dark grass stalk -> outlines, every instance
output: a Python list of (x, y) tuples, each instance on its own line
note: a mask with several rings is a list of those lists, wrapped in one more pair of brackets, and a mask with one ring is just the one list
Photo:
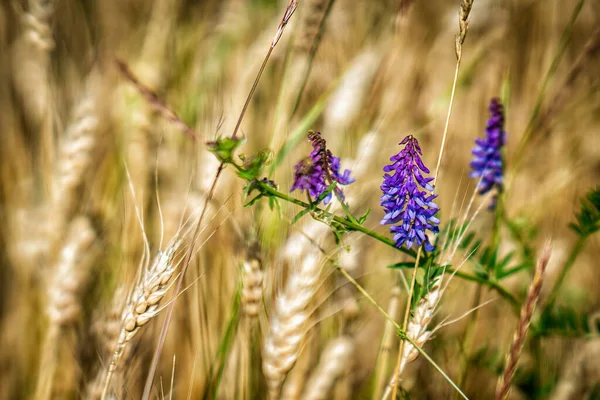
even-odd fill
[(146, 86), (142, 84), (123, 61), (117, 59), (115, 61), (117, 66), (120, 71), (137, 89), (156, 111), (158, 111), (162, 117), (174, 124), (175, 127), (179, 129), (192, 138), (196, 140), (200, 140), (200, 136), (160, 99), (156, 93)]
[[(221, 162), (212, 183), (207, 197), (204, 203), (202, 211), (196, 225), (190, 246), (186, 254), (182, 269), (175, 288), (172, 301), (169, 306), (165, 318), (147, 377), (142, 399), (148, 400), (150, 396), (157, 367), (160, 356), (166, 337), (176, 302), (183, 286), (183, 281), (193, 255), (194, 244), (197, 238), (209, 204), (214, 196), (216, 186), (223, 170), (225, 167), (225, 163)], [(232, 134), (232, 138), (236, 138), (236, 136), (246, 111), (267, 63), (273, 50), (281, 37), (287, 24), (297, 8), (297, 0), (290, 0), (267, 53), (251, 89), (238, 119), (238, 121)]]
[(578, 240), (573, 247), (558, 277), (554, 283), (545, 303), (542, 309), (542, 313), (550, 309), (554, 304), (566, 277), (584, 246), (588, 236), (579, 236)]
[[(585, 0), (579, 0), (573, 11), (569, 22), (563, 32), (560, 41), (558, 51), (551, 64), (544, 78), (531, 115), (527, 125), (519, 143), (517, 149), (513, 162), (513, 180), (522, 160), (526, 148), (532, 136), (539, 126), (538, 119), (542, 106), (543, 101), (548, 87), (555, 75), (559, 65), (564, 55), (573, 32), (574, 26)], [(511, 187), (512, 179), (507, 183), (507, 187)]]
[(312, 65), (322, 39), (322, 36), (325, 30), (325, 25), (334, 4), (336, 0), (328, 0), (323, 16), (320, 20), (318, 30), (312, 42), (308, 55), (308, 64), (302, 78), (302, 81), (299, 88), (289, 119), (291, 121), (297, 111), (303, 95), (312, 69)]
[(496, 391), (496, 400), (503, 400), (507, 399), (510, 391), (512, 382), (531, 322), (536, 305), (539, 299), (544, 277), (544, 273), (550, 258), (552, 249), (550, 242), (546, 242), (541, 255), (538, 260), (532, 281), (529, 287), (527, 298), (521, 310), (521, 316), (509, 351), (507, 355), (507, 359), (503, 373), (499, 379)]
[(550, 120), (562, 109), (569, 98), (572, 92), (573, 87), (578, 77), (589, 63), (590, 60), (600, 52), (600, 27), (592, 35), (575, 61), (572, 65), (570, 70), (561, 87), (544, 113), (540, 115), (538, 126), (543, 129), (542, 134), (548, 131), (548, 125)]

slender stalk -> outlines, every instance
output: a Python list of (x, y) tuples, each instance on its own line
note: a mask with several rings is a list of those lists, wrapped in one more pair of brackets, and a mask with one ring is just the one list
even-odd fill
[(574, 264), (577, 257), (581, 251), (586, 241), (587, 236), (580, 236), (571, 251), (565, 263), (548, 296), (545, 304), (541, 312), (543, 312), (552, 307), (554, 303), (562, 285), (568, 273)]
[(529, 286), (527, 298), (522, 307), (521, 314), (513, 339), (512, 343), (506, 358), (506, 362), (503, 373), (498, 381), (496, 389), (496, 400), (503, 400), (507, 399), (511, 389), (512, 382), (531, 322), (540, 294), (543, 282), (544, 275), (552, 250), (551, 242), (547, 242), (544, 247), (537, 263), (532, 281)]
[(478, 283), (471, 307), (473, 311), (471, 314), (467, 324), (463, 338), (461, 349), (462, 353), (460, 369), (460, 374), (458, 382), (459, 387), (463, 387), (466, 381), (470, 359), (470, 354), (472, 346), (478, 311), (482, 293), (482, 285)]
[(571, 37), (575, 23), (585, 1), (586, 0), (580, 0), (575, 7), (570, 20), (563, 32), (560, 40), (558, 52), (554, 58), (544, 78), (541, 89), (538, 94), (534, 108), (524, 132), (518, 145), (515, 157), (513, 159), (513, 174), (507, 185), (509, 187), (516, 176), (516, 172), (522, 159), (526, 147), (533, 133), (537, 128), (537, 122), (548, 85), (555, 74), (561, 61)]
[(401, 339), (407, 341), (414, 346), (417, 351), (438, 371), (463, 398), (468, 400), (467, 396), (463, 393), (460, 389), (432, 358), (419, 346), (412, 339), (408, 337), (406, 333), (402, 328), (369, 294), (350, 274), (342, 268), (338, 266), (337, 269), (348, 281), (354, 285), (357, 289), (371, 304), (377, 308), (380, 313), (385, 316), (386, 319), (392, 323), (397, 330), (397, 332)]
[(257, 87), (259, 80), (263, 73), (267, 63), (272, 53), (274, 46), (272, 45), (269, 49), (266, 55), (260, 68), (256, 78), (250, 91), (247, 97), (235, 127), (232, 134), (232, 138), (235, 139), (237, 134), (252, 97)]
[[(412, 279), (405, 310), (402, 331), (405, 332), (407, 326), (410, 313), (412, 298), (414, 290), (418, 268), (419, 263), (422, 250), (422, 246), (418, 248), (417, 256), (413, 270)], [(400, 340), (398, 358), (393, 377), (394, 384), (392, 394), (392, 399), (396, 399), (396, 398), (400, 368), (402, 357), (404, 344), (404, 340)]]

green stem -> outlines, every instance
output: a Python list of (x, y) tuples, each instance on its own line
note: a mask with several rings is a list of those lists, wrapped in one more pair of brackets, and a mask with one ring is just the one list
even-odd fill
[[(342, 225), (350, 229), (361, 232), (393, 248), (413, 257), (417, 257), (415, 251), (403, 248), (397, 248), (391, 239), (374, 232), (363, 226), (318, 208), (314, 207), (307, 203), (289, 196), (276, 190), (263, 182), (258, 181), (256, 184), (262, 193), (270, 195), (291, 203), (298, 205), (306, 209), (314, 208), (314, 210)], [(505, 299), (509, 302), (515, 311), (516, 315), (520, 315), (520, 305), (513, 295), (509, 292), (497, 282), (474, 275), (454, 270), (448, 266), (447, 271), (462, 279), (480, 283), (485, 285), (496, 291)]]
[(386, 317), (386, 319), (392, 323), (396, 329), (398, 334), (402, 340), (405, 340), (415, 347), (415, 348), (450, 384), (463, 398), (468, 400), (468, 398), (452, 380), (441, 368), (415, 341), (408, 337), (407, 333), (402, 328), (370, 295), (350, 274), (341, 267), (337, 266), (338, 271), (350, 282), (355, 286), (360, 293), (364, 295), (367, 300), (378, 309), (379, 312)]
[(542, 313), (552, 306), (556, 300), (556, 298), (563, 283), (568, 273), (574, 264), (575, 261), (584, 246), (588, 236), (579, 236), (579, 237), (572, 250), (561, 271), (559, 276), (555, 282), (551, 290), (544, 307)]
[(460, 272), (448, 267), (446, 270), (448, 273), (453, 274), (457, 277), (467, 280), (480, 283), (485, 285), (489, 287), (497, 292), (506, 300), (510, 303), (514, 311), (515, 315), (520, 315), (520, 304), (514, 296), (509, 292), (501, 285), (495, 281), (466, 273)]
[(312, 209), (325, 217), (331, 219), (337, 223), (344, 226), (349, 229), (361, 232), (389, 246), (401, 251), (410, 256), (416, 257), (416, 252), (413, 250), (402, 248), (397, 248), (392, 240), (369, 229), (357, 223), (328, 212), (324, 210), (292, 197), (278, 191), (263, 182), (258, 181), (256, 184), (262, 192), (269, 195), (300, 206), (306, 209)]

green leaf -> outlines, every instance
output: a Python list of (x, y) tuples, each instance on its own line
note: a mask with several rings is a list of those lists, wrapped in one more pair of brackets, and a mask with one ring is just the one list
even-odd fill
[(250, 158), (246, 158), (245, 155), (239, 155), (240, 159), (243, 161), (243, 165), (238, 172), (238, 176), (246, 180), (251, 180), (256, 179), (260, 176), (262, 171), (265, 166), (269, 164), (272, 160), (272, 152), (266, 148)]
[(523, 270), (528, 270), (532, 269), (533, 265), (528, 263), (522, 263), (522, 264), (507, 270), (503, 269), (499, 272), (496, 275), (497, 279), (500, 280), (510, 276)]
[(294, 225), (298, 220), (311, 211), (310, 209), (304, 209), (294, 216), (291, 222), (291, 225)]
[(368, 209), (365, 213), (365, 214), (358, 218), (357, 221), (360, 225), (364, 224), (364, 223), (366, 220), (371, 211), (371, 209)]
[(249, 202), (244, 205), (244, 207), (248, 207), (252, 206), (262, 198), (265, 197), (263, 194), (259, 194), (254, 198), (249, 201)]
[(386, 268), (395, 269), (405, 269), (414, 268), (415, 264), (415, 262), (413, 261), (411, 262), (402, 262), (386, 266), (388, 267)]
[(320, 203), (333, 191), (337, 184), (336, 182), (332, 182), (323, 193), (322, 192), (314, 202), (315, 204), (319, 204)]
[(588, 236), (600, 230), (600, 185), (594, 189), (590, 190), (581, 201), (581, 210), (576, 216), (576, 222), (570, 224), (570, 227), (581, 236)]

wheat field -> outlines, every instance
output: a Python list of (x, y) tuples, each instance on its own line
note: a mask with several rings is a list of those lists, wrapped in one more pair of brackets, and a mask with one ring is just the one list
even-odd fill
[(594, 0), (220, 0), (3, 0), (0, 13), (0, 399), (574, 399), (600, 399), (600, 273), (598, 268), (600, 209), (600, 4)]

